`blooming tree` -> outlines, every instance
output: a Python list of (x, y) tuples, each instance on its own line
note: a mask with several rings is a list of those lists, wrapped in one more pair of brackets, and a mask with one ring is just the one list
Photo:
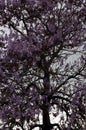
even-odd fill
[[(85, 57), (86, 51), (86, 40), (85, 36), (86, 28), (85, 24), (86, 18), (86, 4), (85, 0), (22, 0), (0, 0), (0, 24), (1, 28), (0, 41), (0, 117), (3, 123), (2, 129), (6, 129), (6, 127), (11, 130), (16, 126), (24, 130), (32, 130), (37, 127), (43, 130), (52, 130), (56, 128), (58, 130), (85, 130), (86, 126), (86, 79), (86, 55)], [(63, 113), (59, 120), (52, 124), (51, 113), (54, 117), (58, 117), (60, 113)], [(42, 123), (40, 123), (39, 115), (43, 116), (42, 117)], [(8, 33), (5, 32), (6, 28), (8, 29)]]

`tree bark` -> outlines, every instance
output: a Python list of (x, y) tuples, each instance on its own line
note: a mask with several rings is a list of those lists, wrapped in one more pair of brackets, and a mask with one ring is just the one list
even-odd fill
[(49, 106), (50, 108), (49, 104), (48, 95), (50, 91), (50, 79), (49, 75), (50, 77), (48, 70), (47, 65), (44, 73), (44, 78), (43, 82), (44, 88), (43, 103), (43, 110), (42, 108), (43, 114), (43, 125), (42, 130), (52, 130), (51, 127), (50, 119), (49, 114)]
[(42, 130), (51, 130), (51, 126), (49, 114), (49, 108), (46, 106), (44, 106), (43, 111), (43, 126)]

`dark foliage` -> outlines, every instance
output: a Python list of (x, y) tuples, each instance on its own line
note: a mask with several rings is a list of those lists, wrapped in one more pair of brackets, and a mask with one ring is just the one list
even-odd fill
[[(86, 4), (85, 0), (0, 0), (0, 56), (0, 117), (3, 123), (2, 129), (7, 129), (11, 130), (15, 127), (19, 127), (23, 130), (31, 130), (38, 127), (41, 130), (78, 130), (86, 130), (86, 49)], [(52, 119), (51, 116), (56, 119), (56, 123), (52, 123)], [(42, 117), (42, 123), (40, 123), (40, 119), (39, 115), (43, 116)], [(60, 120), (58, 121), (56, 117)]]

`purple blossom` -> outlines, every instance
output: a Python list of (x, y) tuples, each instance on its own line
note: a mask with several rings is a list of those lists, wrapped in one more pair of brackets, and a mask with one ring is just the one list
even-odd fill
[[(85, 2), (84, 0), (67, 0), (63, 1), (59, 0), (13, 0), (6, 1), (2, 0), (0, 3), (0, 25), (3, 28), (0, 28), (1, 34), (3, 34), (0, 38), (0, 100), (0, 117), (4, 124), (5, 122), (7, 128), (12, 130), (16, 126), (21, 127), (22, 130), (25, 130), (25, 121), (29, 129), (31, 130), (38, 126), (43, 130), (51, 130), (54, 126), (60, 130), (83, 129), (85, 122), (85, 105), (86, 107), (85, 98), (86, 92), (85, 73), (86, 69), (85, 42)], [(54, 114), (56, 118), (60, 117), (59, 123), (58, 120), (55, 124), (51, 124), (52, 120), (50, 116)], [(52, 111), (56, 105), (56, 112)], [(64, 112), (67, 118), (63, 119)], [(5, 28), (8, 28), (9, 33), (6, 32)], [(42, 121), (40, 121), (40, 114), (42, 117)], [(76, 58), (78, 54), (80, 57)], [(73, 60), (75, 62), (69, 62)], [(60, 114), (63, 115), (61, 118)]]

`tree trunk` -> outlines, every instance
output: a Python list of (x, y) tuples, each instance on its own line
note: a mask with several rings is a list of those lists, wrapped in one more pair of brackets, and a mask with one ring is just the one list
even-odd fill
[(42, 130), (51, 130), (50, 120), (49, 113), (49, 108), (45, 106), (44, 105), (43, 114), (43, 126)]
[(47, 66), (46, 68), (47, 68), (45, 72), (44, 73), (44, 78), (43, 82), (44, 88), (43, 103), (43, 110), (42, 108), (43, 114), (43, 126), (42, 130), (51, 130), (51, 127), (49, 113), (49, 104), (48, 97), (50, 90), (50, 79), (49, 74)]
[(43, 68), (44, 72), (44, 76), (43, 80), (44, 92), (42, 96), (43, 96), (43, 100), (42, 109), (43, 114), (42, 112), (43, 120), (43, 125), (42, 130), (52, 130), (51, 127), (50, 119), (49, 114), (49, 106), (50, 108), (49, 103), (48, 97), (50, 92), (50, 80), (49, 67), (45, 59), (44, 58), (43, 65), (44, 70)]

